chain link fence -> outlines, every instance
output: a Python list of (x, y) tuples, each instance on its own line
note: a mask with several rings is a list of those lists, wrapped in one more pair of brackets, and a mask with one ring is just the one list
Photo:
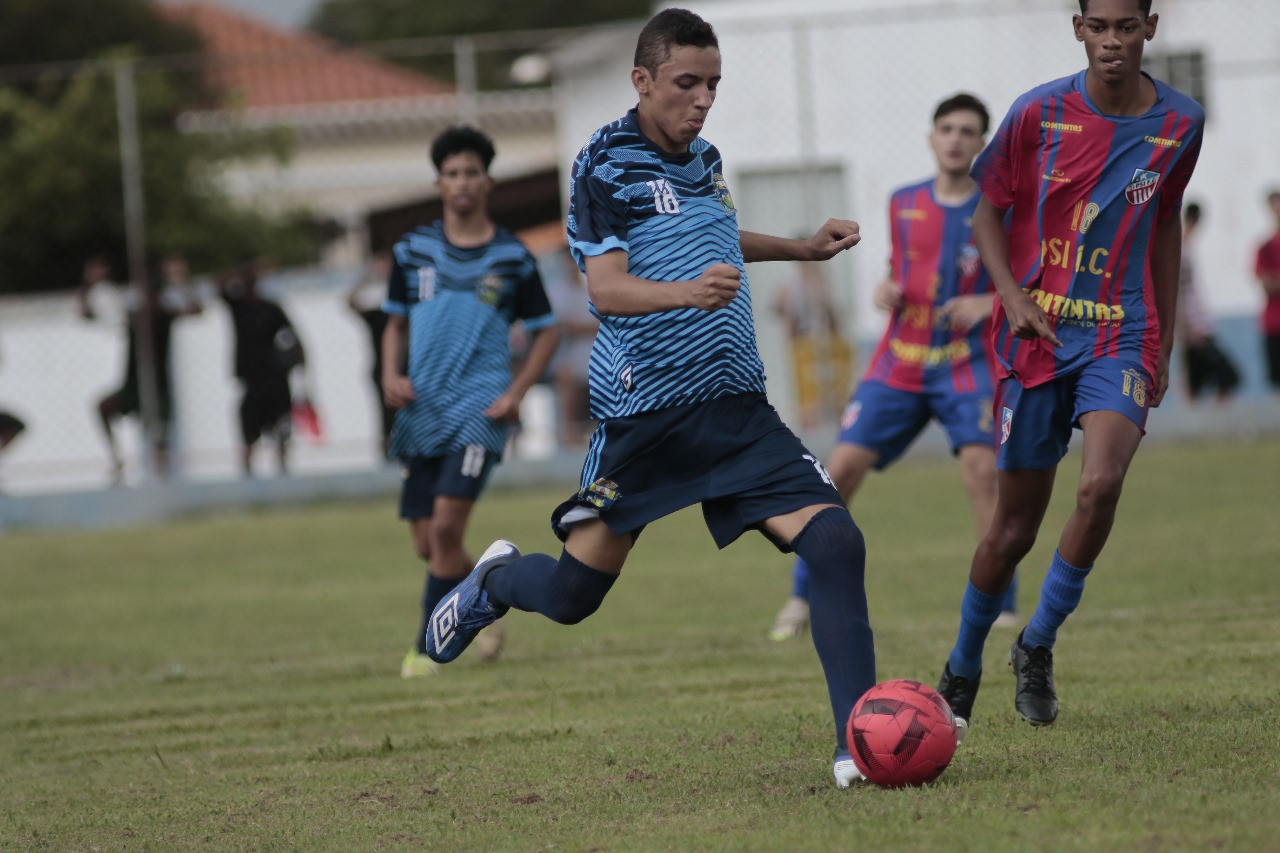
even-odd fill
[[(724, 154), (743, 227), (786, 234), (811, 233), (827, 215), (847, 215), (863, 224), (864, 241), (854, 252), (822, 268), (823, 282), (807, 282), (787, 265), (763, 265), (750, 273), (771, 394), (786, 417), (806, 433), (826, 436), (883, 322), (869, 296), (888, 259), (885, 204), (893, 188), (932, 174), (926, 137), (934, 104), (959, 90), (985, 100), (996, 124), (1018, 93), (1084, 67), (1084, 51), (1070, 33), (1071, 0), (1008, 0), (888, 3), (799, 0), (780, 13), (774, 4), (708, 1), (688, 4), (717, 27), (724, 59), (724, 79), (706, 134)], [(308, 206), (332, 226), (321, 264), (270, 272), (263, 289), (289, 312), (307, 352), (306, 384), (324, 425), (323, 435), (294, 436), (293, 472), (382, 471), (379, 406), (370, 377), (373, 355), (369, 332), (347, 302), (373, 246), (386, 240), (368, 227), (389, 211), (428, 210), (435, 193), (425, 150), (430, 137), (452, 122), (473, 121), (496, 137), (499, 153), (493, 169), (500, 184), (556, 169), (561, 204), (568, 167), (587, 134), (635, 103), (628, 76), (639, 21), (620, 26), (401, 42), (316, 53), (314, 45), (216, 59), (221, 74), (271, 82), (279, 101), (185, 112), (181, 131), (215, 138), (232, 127), (287, 128), (294, 153), (283, 163), (264, 155), (239, 161), (216, 178), (235, 201), (275, 211)], [(1202, 100), (1210, 116), (1203, 156), (1187, 196), (1203, 203), (1207, 216), (1197, 253), (1205, 298), (1246, 380), (1245, 395), (1265, 400), (1256, 319), (1261, 297), (1251, 276), (1252, 252), (1270, 228), (1262, 195), (1280, 182), (1280, 19), (1271, 0), (1157, 0), (1160, 29), (1147, 51), (1151, 71)], [(95, 322), (83, 319), (72, 280), (58, 280), (59, 291), (41, 295), (0, 297), (0, 408), (25, 421), (26, 429), (0, 456), (0, 488), (11, 495), (107, 487), (113, 476), (96, 406), (123, 383), (126, 371), (125, 293), (105, 288)], [(174, 319), (169, 354), (173, 395), (170, 476), (195, 483), (241, 477), (232, 322), (208, 269), (192, 258), (201, 313)], [(306, 101), (303, 92), (336, 67), (351, 83), (363, 74), (395, 73), (383, 60), (421, 59), (407, 90), (390, 97)], [(555, 452), (555, 395), (545, 386), (531, 394), (519, 458)], [(161, 475), (136, 416), (119, 422), (125, 484), (152, 481)], [(35, 78), (101, 73), (100, 97), (111, 92), (106, 67), (0, 68), (0, 82), (40, 97)], [(132, 70), (141, 88), (152, 75), (179, 79), (211, 70), (206, 57), (139, 60)], [(824, 293), (805, 323), (830, 330), (801, 355), (793, 346), (797, 295)], [(86, 128), (88, 147), (113, 150), (122, 142), (118, 126)], [(117, 281), (136, 280), (140, 263), (121, 240)], [(512, 215), (547, 205), (547, 198), (513, 198)], [(256, 464), (261, 476), (275, 475), (266, 450)], [(138, 166), (143, 186), (152, 163), (144, 150)], [(554, 236), (537, 245), (550, 258), (558, 248)], [(163, 242), (147, 233), (143, 247)], [(125, 219), (125, 210), (97, 213)]]

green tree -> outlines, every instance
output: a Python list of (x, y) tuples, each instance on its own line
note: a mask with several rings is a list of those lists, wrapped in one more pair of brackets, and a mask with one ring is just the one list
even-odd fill
[[(175, 121), (184, 108), (211, 99), (196, 73), (162, 73), (165, 62), (144, 57), (187, 55), (200, 44), (194, 33), (167, 22), (144, 0), (0, 0), (0, 56), (21, 58), (23, 66), (0, 69), (0, 176), (0, 293), (51, 289), (78, 285), (84, 258), (100, 253), (112, 258), (117, 270), (124, 270), (125, 238), (123, 194), (114, 84), (106, 62), (140, 56), (136, 84), (148, 246), (153, 256), (173, 251), (186, 255), (195, 270), (208, 270), (267, 253), (285, 265), (314, 258), (316, 242), (306, 214), (275, 218), (236, 207), (217, 184), (218, 167), (230, 158), (255, 155), (287, 156), (288, 138), (279, 133), (210, 136), (179, 133)], [(30, 72), (38, 63), (46, 70), (41, 76)]]

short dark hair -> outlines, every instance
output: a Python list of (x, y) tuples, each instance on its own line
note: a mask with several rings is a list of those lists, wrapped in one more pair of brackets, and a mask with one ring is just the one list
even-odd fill
[(948, 98), (939, 103), (935, 109), (932, 119), (935, 123), (941, 118), (951, 113), (964, 110), (975, 112), (981, 118), (981, 131), (984, 136), (988, 132), (990, 121), (989, 113), (984, 103), (974, 95), (962, 92)]
[(1188, 224), (1193, 226), (1198, 225), (1202, 217), (1202, 208), (1200, 204), (1196, 202), (1189, 202), (1184, 207), (1183, 211), (1184, 221)]
[[(1137, 0), (1140, 10), (1144, 16), (1149, 16), (1151, 12), (1152, 0)], [(1086, 15), (1089, 0), (1079, 0), (1081, 15)]]
[(646, 68), (655, 78), (659, 66), (668, 59), (674, 46), (718, 47), (718, 40), (711, 25), (694, 13), (681, 8), (668, 8), (654, 15), (645, 25), (638, 37), (634, 60), (634, 66)]
[(1268, 193), (1266, 198), (1268, 203), (1272, 203), (1279, 199), (1280, 199), (1280, 188), (1272, 188)]
[(495, 149), (492, 141), (487, 135), (473, 127), (467, 126), (452, 126), (440, 133), (432, 142), (430, 155), (437, 172), (441, 169), (444, 161), (452, 155), (463, 152), (474, 152), (481, 160), (487, 173), (495, 155)]

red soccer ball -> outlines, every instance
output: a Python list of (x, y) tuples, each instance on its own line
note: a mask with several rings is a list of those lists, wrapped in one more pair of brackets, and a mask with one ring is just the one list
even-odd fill
[(847, 724), (847, 737), (853, 760), (869, 782), (886, 787), (918, 786), (936, 779), (950, 763), (957, 745), (957, 734), (954, 717), (945, 699), (933, 688), (913, 680), (895, 679), (876, 684), (856, 702)]

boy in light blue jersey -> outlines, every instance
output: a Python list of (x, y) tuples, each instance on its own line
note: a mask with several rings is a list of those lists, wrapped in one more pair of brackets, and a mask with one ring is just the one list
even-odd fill
[[(433, 609), (470, 571), (473, 561), (462, 547), (468, 519), (495, 463), (501, 459), (509, 427), (518, 419), (520, 401), (545, 370), (558, 343), (558, 330), (533, 256), (514, 235), (492, 223), (485, 204), (493, 182), (487, 171), (495, 153), (490, 139), (472, 127), (448, 129), (433, 142), (431, 156), (438, 172), (444, 220), (410, 231), (394, 248), (385, 310), (389, 320), (382, 340), (385, 402), (399, 410), (390, 438), (388, 455), (401, 460), (405, 472), (399, 515), (409, 521), (416, 552), (430, 564), (422, 600), (422, 624), (415, 644), (402, 661), (402, 678), (432, 675), (436, 666), (425, 653), (426, 623)], [(532, 336), (531, 350), (517, 376), (512, 377), (508, 329), (518, 320)], [(501, 647), (499, 625), (487, 633), (484, 654), (491, 659)]]
[(832, 218), (809, 240), (787, 239), (740, 231), (718, 151), (699, 136), (722, 75), (718, 42), (710, 25), (686, 10), (667, 9), (650, 20), (639, 36), (632, 82), (640, 101), (634, 110), (594, 134), (573, 165), (568, 228), (571, 250), (587, 275), (591, 306), (601, 323), (590, 361), (591, 407), (600, 424), (592, 438), (578, 492), (553, 512), (553, 529), (565, 543), (561, 556), (525, 555), (502, 539), (490, 546), (468, 579), (435, 609), (428, 630), (427, 653), (442, 663), (458, 657), (478, 631), (511, 608), (537, 612), (563, 624), (576, 624), (597, 610), (646, 524), (698, 502), (717, 546), (724, 547), (750, 528), (761, 531), (782, 551), (800, 553), (811, 567), (813, 636), (827, 679), (837, 738), (833, 773), (840, 788), (860, 778), (845, 742), (845, 725), (854, 703), (875, 682), (874, 653), (863, 584), (864, 540), (820, 463), (787, 428), (767, 401), (744, 264), (755, 260), (826, 260), (859, 242), (858, 224)]

